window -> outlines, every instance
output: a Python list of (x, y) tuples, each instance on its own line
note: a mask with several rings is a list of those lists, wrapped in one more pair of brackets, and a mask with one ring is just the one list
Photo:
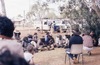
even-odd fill
[(44, 22), (44, 25), (47, 25), (47, 22)]

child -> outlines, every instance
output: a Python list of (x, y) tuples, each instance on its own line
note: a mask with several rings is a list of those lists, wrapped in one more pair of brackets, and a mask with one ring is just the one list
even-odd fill
[(35, 65), (33, 59), (34, 49), (32, 45), (28, 45), (27, 49), (28, 50), (24, 52), (24, 57), (26, 61), (30, 64)]

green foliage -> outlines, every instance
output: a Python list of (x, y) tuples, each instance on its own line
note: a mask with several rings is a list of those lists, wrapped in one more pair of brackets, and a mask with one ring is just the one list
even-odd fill
[[(67, 15), (66, 16), (66, 17), (72, 19), (70, 20), (74, 20), (78, 23), (80, 23), (76, 21), (81, 19), (81, 22), (83, 23), (81, 23), (83, 27), (84, 27), (86, 31), (86, 29), (94, 30), (95, 30), (95, 31), (100, 29), (100, 19), (96, 13), (92, 8), (91, 12), (90, 9), (86, 4), (86, 3), (83, 2), (79, 0), (80, 1), (77, 0), (77, 3), (76, 0), (70, 0), (68, 5), (64, 7), (66, 8), (64, 9), (63, 9), (62, 13)], [(83, 20), (84, 18), (86, 21), (84, 23), (82, 22)], [(87, 22), (87, 25), (83, 25), (84, 24), (86, 24)], [(78, 7), (78, 9), (75, 8)], [(77, 6), (78, 5), (80, 6)]]
[(79, 25), (78, 24), (74, 24), (73, 26), (72, 24), (72, 29), (75, 30), (79, 30)]

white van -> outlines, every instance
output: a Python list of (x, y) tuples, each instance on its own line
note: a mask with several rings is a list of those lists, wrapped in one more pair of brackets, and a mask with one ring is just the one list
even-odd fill
[(55, 20), (56, 25), (59, 26), (61, 26), (59, 27), (63, 30), (67, 30), (67, 26), (66, 26), (65, 22), (64, 22), (61, 20)]
[(34, 22), (34, 29), (38, 30), (42, 30), (43, 29), (45, 31), (49, 31), (50, 29), (50, 28), (47, 23), (47, 21), (42, 20), (44, 21), (37, 20), (35, 21)]
[(60, 27), (60, 31), (63, 30), (61, 31), (66, 32), (70, 26), (70, 24), (66, 21), (68, 20), (64, 20), (56, 19), (55, 21), (54, 19), (56, 26), (59, 26)]

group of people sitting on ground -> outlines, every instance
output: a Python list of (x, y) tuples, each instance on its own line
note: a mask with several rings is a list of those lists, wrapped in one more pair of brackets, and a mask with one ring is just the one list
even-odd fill
[(50, 50), (54, 50), (55, 47), (60, 48), (66, 48), (66, 46), (68, 46), (70, 35), (66, 35), (64, 36), (60, 35), (56, 37), (56, 39), (54, 39), (54, 37), (48, 32), (46, 32), (45, 36), (41, 36), (43, 37), (39, 39), (38, 36), (37, 32), (36, 34), (35, 32), (34, 35), (29, 35), (23, 38), (22, 41), (22, 46), (24, 47), (24, 51), (26, 49), (28, 45), (32, 45), (34, 47), (34, 51), (37, 52), (40, 50), (42, 51), (46, 49)]
[(55, 41), (53, 37), (52, 38), (52, 34), (51, 36), (49, 32), (46, 32), (45, 36), (42, 37), (39, 42), (40, 47), (41, 51), (42, 49), (43, 51), (46, 46), (48, 50), (54, 50), (54, 45)]
[(62, 36), (63, 35), (58, 35), (55, 40), (55, 46), (59, 48), (66, 48), (69, 44), (70, 35), (66, 35)]

